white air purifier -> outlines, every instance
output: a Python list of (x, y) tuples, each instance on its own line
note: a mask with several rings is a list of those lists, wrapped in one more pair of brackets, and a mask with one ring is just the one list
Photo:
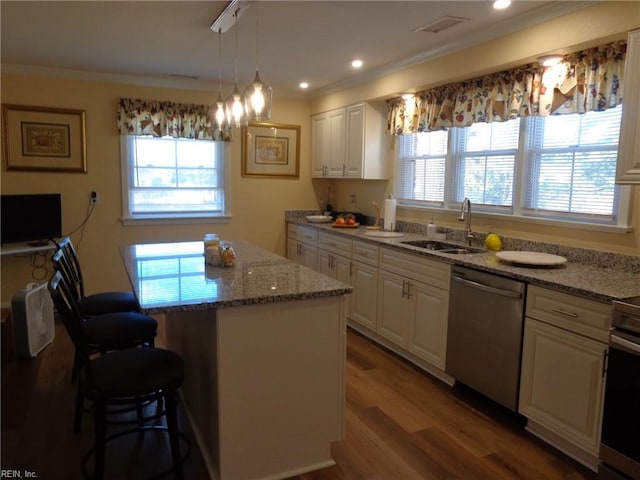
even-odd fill
[(53, 302), (47, 288), (47, 283), (33, 283), (26, 286), (26, 288), (16, 293), (12, 298), (11, 304), (15, 352), (17, 358), (33, 358), (49, 344), (53, 341), (55, 334), (55, 328)]

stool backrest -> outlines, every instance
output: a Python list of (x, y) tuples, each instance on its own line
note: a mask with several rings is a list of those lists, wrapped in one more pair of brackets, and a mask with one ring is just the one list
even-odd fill
[(57, 252), (62, 252), (62, 255), (58, 261), (57, 267), (54, 253), (54, 268), (59, 269), (64, 269), (64, 275), (66, 280), (74, 290), (77, 302), (79, 301), (85, 296), (83, 278), (81, 269), (77, 254), (73, 245), (69, 237), (65, 237), (56, 243)]
[(74, 346), (81, 369), (85, 370), (89, 383), (93, 382), (92, 381), (89, 343), (85, 334), (83, 326), (84, 321), (72, 287), (69, 285), (61, 271), (56, 271), (48, 283), (48, 289), (57, 311)]

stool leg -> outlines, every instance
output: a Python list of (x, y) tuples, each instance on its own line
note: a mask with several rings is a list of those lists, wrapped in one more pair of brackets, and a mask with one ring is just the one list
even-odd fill
[(94, 414), (95, 430), (94, 480), (103, 480), (104, 472), (105, 447), (106, 439), (106, 405), (104, 401), (100, 400), (95, 400), (94, 405), (95, 410)]
[(83, 394), (81, 390), (80, 384), (78, 384), (75, 403), (74, 421), (73, 428), (74, 433), (79, 433), (81, 429), (81, 425), (83, 412), (84, 408), (84, 398)]
[(180, 452), (180, 444), (177, 420), (177, 394), (175, 390), (165, 392), (164, 396), (165, 400), (165, 408), (170, 441), (171, 452), (173, 461), (175, 478), (179, 480), (183, 480), (183, 474), (181, 457)]

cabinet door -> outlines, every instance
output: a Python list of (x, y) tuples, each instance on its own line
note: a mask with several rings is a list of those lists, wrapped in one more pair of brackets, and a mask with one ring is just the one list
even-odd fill
[(408, 295), (411, 301), (411, 308), (409, 326), (408, 347), (411, 352), (445, 371), (449, 291), (418, 282), (412, 281), (409, 287)]
[(301, 263), (306, 266), (312, 269), (316, 270), (318, 269), (317, 252), (317, 248), (305, 244), (301, 244), (302, 258)]
[(378, 333), (386, 337), (401, 346), (406, 346), (407, 341), (409, 317), (410, 303), (406, 293), (409, 282), (406, 278), (386, 271), (379, 271), (378, 299)]
[(345, 149), (345, 109), (339, 109), (328, 112), (328, 122), (329, 126), (328, 145), (325, 147), (329, 149), (328, 168), (327, 176), (344, 177)]
[(311, 124), (312, 132), (311, 136), (312, 150), (311, 154), (312, 158), (312, 177), (323, 177), (327, 174), (325, 167), (329, 162), (329, 127), (328, 116), (325, 112), (317, 115), (313, 115), (311, 119)]
[(378, 271), (377, 267), (357, 262), (352, 262), (353, 267), (351, 280), (354, 291), (352, 295), (352, 302), (350, 318), (375, 331), (376, 329), (377, 307), (376, 303), (378, 283)]
[(317, 256), (317, 248), (311, 246), (291, 238), (288, 238), (287, 258), (297, 263), (316, 270), (318, 269)]
[(624, 75), (625, 75), (625, 85), (633, 85), (633, 87), (625, 89), (624, 96), (619, 146), (619, 151), (616, 178), (616, 183), (631, 184), (640, 184), (640, 90), (637, 86), (640, 81), (640, 30), (633, 30), (628, 36)]
[(333, 254), (325, 250), (319, 249), (318, 252), (318, 271), (339, 281), (349, 284), (351, 284), (350, 267), (350, 259), (339, 255)]
[(346, 156), (345, 160), (346, 166), (346, 176), (353, 178), (362, 178), (363, 174), (364, 148), (364, 104), (359, 104), (346, 108)]
[(525, 321), (525, 328), (523, 348), (519, 406), (519, 412), (573, 444), (594, 455), (598, 455), (602, 408), (604, 379), (603, 370), (606, 348), (605, 344), (574, 334), (527, 317)]

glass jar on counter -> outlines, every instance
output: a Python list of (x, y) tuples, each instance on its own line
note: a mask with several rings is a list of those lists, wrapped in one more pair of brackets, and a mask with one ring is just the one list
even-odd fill
[(220, 266), (225, 267), (234, 267), (236, 259), (236, 254), (231, 243), (232, 242), (221, 241), (219, 247)]

